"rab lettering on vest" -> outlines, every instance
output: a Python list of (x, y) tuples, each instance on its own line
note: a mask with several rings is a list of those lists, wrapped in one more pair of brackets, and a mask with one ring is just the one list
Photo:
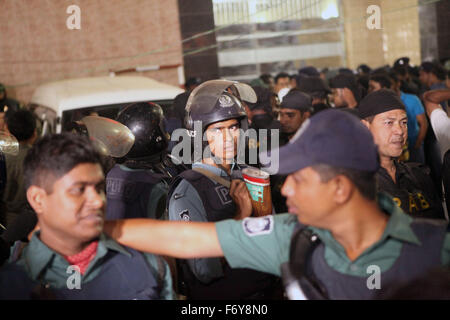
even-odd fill
[[(409, 212), (413, 212), (413, 210), (418, 211), (425, 210), (430, 208), (430, 205), (423, 195), (421, 193), (417, 193), (413, 194), (409, 193), (408, 195), (409, 207)], [(399, 197), (393, 197), (394, 202), (396, 203), (399, 208), (401, 208), (402, 202)]]

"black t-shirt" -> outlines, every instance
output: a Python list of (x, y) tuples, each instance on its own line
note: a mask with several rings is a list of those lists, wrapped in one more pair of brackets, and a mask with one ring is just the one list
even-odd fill
[(388, 173), (384, 168), (380, 168), (377, 174), (377, 185), (378, 191), (382, 191), (392, 196), (397, 205), (406, 213), (414, 217), (438, 219), (445, 219), (442, 203), (431, 179), (429, 175), (427, 167), (421, 164), (415, 163), (404, 163), (395, 161), (396, 171), (396, 184), (392, 179)]

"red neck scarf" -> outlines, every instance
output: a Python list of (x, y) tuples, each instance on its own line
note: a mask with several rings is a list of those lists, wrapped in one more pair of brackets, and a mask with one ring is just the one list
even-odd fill
[(64, 257), (71, 265), (75, 265), (79, 267), (82, 275), (84, 274), (90, 262), (95, 256), (97, 252), (98, 242), (99, 241), (95, 241), (91, 243), (84, 249), (84, 250), (74, 255), (70, 256), (66, 256)]

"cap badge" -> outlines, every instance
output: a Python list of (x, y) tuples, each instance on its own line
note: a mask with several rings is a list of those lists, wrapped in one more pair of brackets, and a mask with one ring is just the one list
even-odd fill
[(234, 105), (234, 103), (230, 97), (226, 95), (221, 95), (219, 98), (219, 103), (221, 107), (230, 107)]

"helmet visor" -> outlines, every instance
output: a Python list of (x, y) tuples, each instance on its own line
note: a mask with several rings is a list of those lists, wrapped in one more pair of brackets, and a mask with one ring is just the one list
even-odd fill
[(191, 111), (192, 106), (195, 105), (201, 106), (203, 112), (206, 113), (212, 111), (215, 106), (217, 101), (223, 92), (226, 91), (236, 96), (242, 100), (247, 102), (254, 103), (257, 101), (257, 96), (253, 89), (247, 84), (226, 80), (211, 80), (203, 83), (194, 89), (190, 95), (186, 105), (186, 110), (187, 112)]
[(133, 134), (128, 127), (114, 120), (108, 118), (97, 116), (85, 116), (82, 120), (86, 127), (90, 138), (95, 141), (100, 141), (97, 143), (103, 147), (101, 149), (107, 149), (108, 155), (119, 158), (125, 156), (130, 150), (134, 144), (135, 138)]
[(3, 153), (13, 155), (18, 155), (19, 153), (19, 143), (17, 139), (11, 134), (8, 132), (4, 131), (0, 131), (0, 151)]

